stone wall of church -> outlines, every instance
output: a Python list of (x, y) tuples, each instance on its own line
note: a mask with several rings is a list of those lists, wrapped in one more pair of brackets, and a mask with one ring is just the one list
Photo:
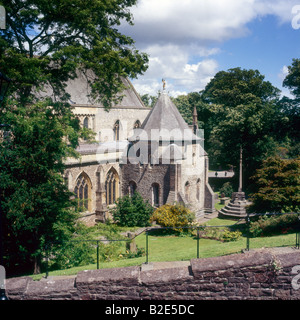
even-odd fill
[(144, 199), (149, 200), (149, 203), (152, 204), (152, 185), (155, 183), (159, 185), (159, 205), (162, 205), (166, 203), (169, 194), (170, 188), (170, 182), (172, 179), (172, 172), (175, 165), (151, 165), (128, 164), (124, 165), (121, 165), (121, 171), (123, 181), (122, 186), (122, 194), (128, 194), (129, 190), (129, 183), (134, 182), (137, 186), (136, 191), (140, 193)]
[[(65, 177), (67, 181), (68, 187), (71, 192), (74, 192), (75, 187), (78, 179), (83, 173), (89, 178), (91, 183), (91, 187), (90, 191), (89, 198), (91, 202), (90, 210), (83, 212), (81, 220), (86, 224), (90, 225), (95, 222), (96, 202), (96, 193), (101, 185), (102, 189), (105, 189), (105, 183), (108, 172), (113, 168), (117, 173), (119, 177), (120, 184), (118, 189), (118, 193), (117, 197), (122, 196), (122, 187), (121, 189), (122, 182), (120, 168), (119, 163), (112, 163), (99, 165), (99, 163), (78, 163), (75, 165), (69, 165), (65, 173)], [(105, 204), (106, 199), (104, 191), (102, 197), (102, 203)]]
[(196, 212), (204, 208), (205, 204), (205, 183), (206, 177), (205, 156), (199, 152), (201, 152), (200, 145), (190, 145), (187, 149), (186, 156), (186, 160), (182, 161), (181, 178), (179, 190), (185, 197), (185, 199), (189, 206), (192, 211)]
[(74, 113), (79, 119), (82, 126), (84, 125), (84, 119), (87, 119), (88, 127), (96, 133), (95, 140), (102, 142), (110, 141), (114, 141), (114, 126), (118, 121), (120, 125), (120, 140), (125, 140), (129, 137), (133, 135), (133, 129), (138, 122), (140, 126), (141, 125), (149, 113), (150, 109), (146, 108), (113, 108), (108, 112), (103, 108), (97, 107), (97, 108), (89, 106), (79, 106), (74, 109)]
[(91, 201), (91, 212), (95, 212), (95, 191), (97, 187), (96, 173), (99, 165), (97, 164), (81, 164), (79, 163), (76, 165), (68, 167), (65, 173), (65, 177), (67, 178), (68, 187), (71, 192), (74, 192), (74, 189), (76, 185), (77, 180), (80, 176), (83, 173), (87, 175), (90, 180), (91, 184), (91, 195), (90, 193)]

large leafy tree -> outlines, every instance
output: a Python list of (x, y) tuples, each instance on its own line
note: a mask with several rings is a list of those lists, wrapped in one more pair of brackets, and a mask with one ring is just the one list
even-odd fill
[(278, 105), (280, 91), (269, 82), (264, 80), (264, 76), (260, 74), (258, 70), (246, 70), (239, 68), (218, 72), (203, 91), (203, 99), (215, 110), (214, 127), (211, 132), (208, 143), (208, 152), (215, 165), (223, 167), (228, 164), (238, 167), (240, 147), (243, 149), (243, 158), (245, 182), (246, 187), (250, 183), (249, 179), (254, 173), (256, 168), (260, 165), (261, 161), (274, 153), (277, 147), (276, 138), (276, 125), (280, 122), (282, 126), (285, 120), (280, 113)]
[(300, 133), (299, 129), (300, 125), (300, 59), (293, 59), (292, 65), (288, 67), (288, 73), (283, 83), (284, 86), (290, 90), (294, 97), (293, 99), (285, 97), (281, 100), (281, 108), (282, 112), (286, 115), (289, 121), (285, 127), (279, 127), (279, 132), (283, 135), (287, 135), (289, 141), (289, 145), (288, 152), (289, 156), (294, 158), (299, 157), (300, 153)]
[(194, 124), (193, 123), (193, 116), (194, 108), (196, 107), (198, 119), (198, 123), (199, 129), (203, 129), (204, 131), (205, 145), (205, 149), (209, 150), (209, 144), (208, 144), (211, 133), (216, 124), (216, 117), (219, 112), (219, 106), (213, 104), (209, 104), (204, 101), (202, 92), (191, 92), (190, 94), (179, 96), (173, 100), (185, 121), (190, 125)]
[(295, 97), (295, 98), (299, 100), (300, 98), (300, 59), (293, 59), (292, 64), (292, 65), (288, 67), (288, 73), (285, 79), (284, 80), (283, 85), (291, 90), (291, 92)]
[[(122, 89), (122, 82), (121, 77), (129, 77), (133, 78), (145, 71), (148, 59), (146, 55), (137, 51), (134, 46), (134, 41), (129, 37), (120, 33), (117, 28), (123, 21), (132, 24), (132, 18), (129, 8), (135, 4), (138, 0), (88, 0), (1, 0), (0, 4), (4, 6), (7, 13), (7, 29), (0, 32), (0, 70), (14, 80), (13, 88), (17, 91), (21, 100), (27, 102), (34, 92), (34, 89), (43, 89), (45, 85), (50, 85), (58, 99), (68, 98), (64, 90), (67, 80), (76, 77), (79, 70), (86, 75), (92, 89), (91, 94), (93, 98), (102, 102), (108, 108), (117, 97), (117, 93)], [(92, 76), (87, 71), (92, 72)]]
[(273, 100), (279, 97), (280, 91), (269, 82), (264, 80), (265, 77), (257, 70), (250, 70), (238, 68), (234, 68), (227, 71), (220, 71), (215, 76), (208, 84), (204, 90), (203, 97), (210, 103), (220, 104), (234, 108), (240, 105), (245, 105), (249, 103), (265, 103)]
[[(9, 274), (19, 266), (19, 271), (24, 272), (34, 268), (38, 273), (43, 252), (50, 249), (55, 256), (55, 245), (49, 247), (49, 243), (67, 241), (73, 233), (76, 215), (71, 207), (70, 194), (63, 181), (64, 161), (67, 157), (76, 155), (75, 149), (80, 138), (90, 136), (86, 130), (80, 128), (67, 101), (69, 97), (65, 90), (67, 81), (76, 77), (79, 71), (86, 76), (92, 89), (91, 94), (93, 98), (101, 102), (108, 108), (120, 97), (119, 93), (122, 88), (122, 77), (134, 77), (146, 70), (147, 56), (134, 48), (133, 40), (119, 32), (117, 28), (122, 21), (133, 22), (129, 7), (135, 4), (137, 0), (107, 0), (103, 1), (63, 0), (0, 0), (7, 13), (7, 30), (0, 30), (0, 70), (13, 80), (10, 89), (10, 99), (2, 104), (0, 112), (0, 123), (10, 125), (9, 138), (1, 139), (0, 154), (0, 180), (5, 259), (5, 265)], [(36, 92), (49, 86), (53, 89), (55, 99), (38, 99)]]
[(45, 101), (22, 108), (14, 108), (15, 104), (11, 100), (7, 105), (7, 111), (1, 116), (1, 120), (10, 125), (1, 140), (0, 149), (0, 180), (2, 219), (2, 235), (4, 242), (4, 261), (8, 274), (13, 274), (24, 272), (40, 271), (42, 255), (47, 249), (51, 253), (55, 252), (56, 245), (51, 245), (51, 243), (68, 241), (74, 231), (76, 215), (70, 200), (71, 194), (68, 190), (63, 177), (64, 159), (69, 156), (76, 156), (75, 148), (81, 133), (77, 119), (72, 115), (71, 110), (67, 108), (61, 103), (54, 103), (50, 101)]

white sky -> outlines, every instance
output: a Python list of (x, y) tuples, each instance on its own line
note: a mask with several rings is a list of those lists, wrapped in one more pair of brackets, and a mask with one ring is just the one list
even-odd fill
[[(233, 67), (230, 61), (230, 55), (239, 54), (236, 67), (248, 68), (249, 61), (261, 59), (260, 63), (250, 65), (263, 73), (273, 73), (277, 75), (267, 79), (277, 86), (282, 81), (283, 73), (287, 72), (286, 66), (291, 64), (291, 59), (299, 57), (298, 47), (291, 49), (290, 56), (283, 57), (280, 51), (287, 49), (278, 42), (278, 48), (276, 52), (278, 59), (274, 56), (274, 49), (264, 41), (264, 49), (262, 54), (262, 45), (259, 40), (263, 37), (268, 37), (277, 41), (276, 37), (279, 33), (288, 32), (284, 41), (295, 42), (298, 36), (300, 46), (300, 30), (293, 29), (291, 20), (298, 18), (292, 10), (294, 6), (300, 4), (300, 0), (161, 0), (139, 0), (138, 5), (131, 10), (134, 18), (134, 26), (122, 26), (121, 31), (131, 36), (136, 42), (136, 48), (150, 55), (149, 70), (133, 82), (138, 92), (155, 95), (162, 87), (161, 79), (165, 78), (167, 82), (167, 88), (171, 95), (175, 96), (179, 94), (202, 90), (212, 77), (219, 71)], [(269, 31), (268, 24), (273, 23), (272, 16), (276, 21), (276, 27)], [(273, 65), (268, 59), (268, 54), (273, 56)], [(265, 70), (260, 69), (265, 58)], [(260, 23), (264, 29), (255, 26)], [(249, 51), (246, 45), (249, 38)]]

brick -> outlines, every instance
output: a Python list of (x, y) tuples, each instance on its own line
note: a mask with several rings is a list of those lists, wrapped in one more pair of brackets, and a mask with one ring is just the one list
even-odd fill
[[(39, 281), (34, 281), (28, 277), (8, 279), (6, 283), (7, 291), (10, 299), (51, 300), (138, 300), (142, 299), (149, 300), (242, 300), (246, 299), (265, 300), (300, 300), (300, 290), (293, 290), (291, 284), (292, 276), (288, 267), (274, 274), (265, 263), (267, 258), (257, 259), (263, 264), (253, 266), (253, 262), (242, 254), (209, 259), (201, 259), (192, 263), (195, 273), (191, 273), (187, 267), (181, 268), (154, 269), (149, 271), (140, 271), (140, 267), (133, 267), (113, 269), (92, 270), (78, 273), (76, 279), (60, 279), (54, 280), (50, 278)], [(219, 269), (214, 266), (209, 270), (214, 260), (217, 264)], [(288, 259), (293, 262), (298, 260), (289, 255)], [(249, 267), (245, 266), (246, 261), (251, 265)], [(265, 255), (265, 250), (259, 253)], [(251, 257), (258, 257), (257, 253)], [(297, 250), (294, 255), (299, 255)], [(239, 262), (239, 257), (244, 260)], [(237, 267), (243, 265), (242, 269)], [(230, 268), (226, 269), (229, 264)]]

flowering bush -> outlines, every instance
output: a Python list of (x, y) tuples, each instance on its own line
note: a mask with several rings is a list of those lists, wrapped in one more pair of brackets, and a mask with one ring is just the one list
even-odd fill
[(184, 231), (183, 227), (187, 227), (191, 225), (195, 218), (195, 214), (187, 208), (182, 205), (178, 204), (172, 205), (166, 204), (156, 209), (151, 219), (152, 222), (155, 221), (160, 225), (164, 227), (173, 227), (175, 231), (180, 232)]

